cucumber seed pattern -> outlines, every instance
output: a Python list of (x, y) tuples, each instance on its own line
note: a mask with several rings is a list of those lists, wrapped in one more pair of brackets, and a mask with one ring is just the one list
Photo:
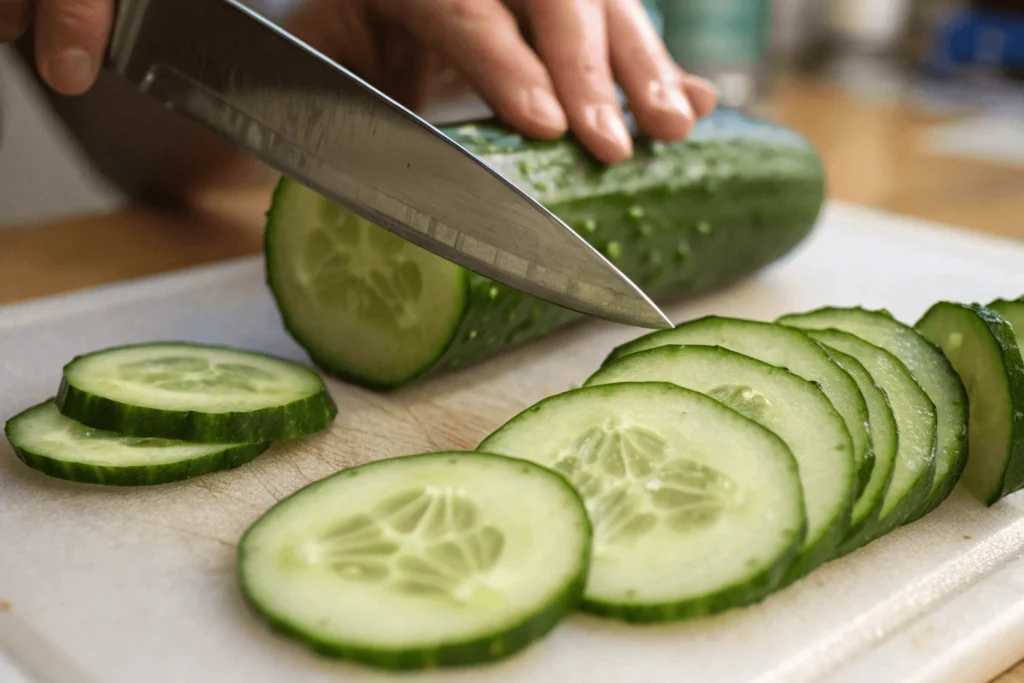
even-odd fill
[(497, 528), (481, 523), (478, 506), (455, 488), (430, 486), (396, 494), (380, 502), (367, 513), (349, 516), (305, 544), (299, 553), (308, 564), (325, 565), (343, 579), (373, 583), (388, 583), (391, 588), (404, 593), (447, 600), (459, 604), (498, 604), (505, 599), (488, 585), (489, 572), (498, 564), (504, 549), (505, 537)]
[(764, 415), (771, 405), (770, 401), (760, 393), (747, 386), (729, 384), (716, 387), (708, 392), (709, 396), (742, 414), (746, 417), (760, 423)]
[[(320, 228), (310, 233), (303, 246), (303, 267), (298, 271), (304, 286), (311, 296), (326, 305), (336, 306), (354, 313), (365, 321), (381, 323), (402, 329), (416, 325), (419, 321), (418, 302), (423, 291), (423, 279), (419, 266), (408, 258), (410, 243), (394, 234), (340, 208), (328, 200), (323, 199)], [(364, 242), (378, 253), (372, 258), (357, 258), (354, 253)]]
[(719, 471), (690, 459), (670, 456), (667, 452), (666, 440), (653, 430), (637, 425), (627, 425), (613, 419), (584, 431), (556, 460), (553, 468), (566, 476), (584, 498), (597, 536), (603, 544), (626, 545), (648, 533), (661, 522), (677, 533), (688, 533), (709, 527), (717, 520), (725, 507), (736, 494), (735, 482)]
[(218, 363), (200, 357), (167, 355), (119, 365), (115, 378), (125, 383), (140, 384), (180, 393), (222, 394), (267, 392), (268, 388), (265, 384), (275, 382), (278, 378), (272, 373), (264, 369), (238, 361)]

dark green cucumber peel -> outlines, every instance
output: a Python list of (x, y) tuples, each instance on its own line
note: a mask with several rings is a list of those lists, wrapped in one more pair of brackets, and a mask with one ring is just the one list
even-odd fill
[[(1013, 327), (996, 312), (978, 304), (966, 305), (947, 302), (940, 302), (931, 307), (916, 325), (916, 329), (946, 354), (971, 391), (991, 389), (988, 385), (974, 382), (987, 382), (989, 378), (976, 378), (969, 368), (957, 368), (957, 346), (968, 333), (976, 341), (985, 345), (985, 354), (1001, 366), (1002, 376), (990, 380), (1005, 382), (1006, 404), (1001, 406), (1011, 413), (1005, 416), (1008, 429), (1006, 451), (998, 455), (1005, 461), (997, 464), (1001, 468), (990, 488), (974, 472), (989, 468), (993, 463), (982, 461), (984, 448), (999, 436), (976, 432), (982, 420), (989, 416), (971, 414), (969, 439), (975, 443), (962, 477), (966, 488), (987, 505), (992, 505), (1000, 499), (1024, 487), (1024, 364)], [(953, 317), (957, 317), (959, 341), (950, 340), (948, 325)], [(967, 362), (974, 364), (979, 361), (973, 353)], [(979, 403), (977, 398), (971, 406)]]
[[(461, 667), (500, 661), (519, 653), (545, 637), (580, 604), (585, 588), (590, 561), (592, 534), (587, 515), (583, 513), (581, 518), (586, 527), (586, 542), (581, 553), (579, 563), (580, 571), (562, 586), (556, 597), (546, 603), (543, 609), (528, 616), (518, 623), (504, 626), (494, 632), (462, 641), (415, 649), (379, 648), (362, 644), (348, 644), (330, 640), (266, 608), (249, 592), (246, 574), (248, 554), (248, 539), (257, 528), (258, 522), (300, 495), (311, 492), (335, 479), (357, 477), (378, 466), (386, 466), (390, 461), (432, 458), (439, 453), (421, 453), (376, 461), (344, 470), (307, 485), (278, 502), (250, 526), (240, 539), (236, 554), (236, 573), (246, 604), (276, 632), (298, 640), (315, 652), (328, 657), (348, 660), (390, 670), (406, 671), (447, 667)], [(585, 509), (579, 494), (560, 474), (543, 467), (499, 454), (474, 451), (465, 455), (475, 458), (490, 458), (513, 462), (520, 467), (531, 467), (548, 476), (557, 478), (578, 502), (581, 509)]]
[[(443, 130), (558, 215), (659, 302), (723, 286), (778, 260), (802, 242), (816, 222), (825, 197), (825, 180), (820, 158), (810, 143), (791, 130), (723, 109), (700, 121), (686, 141), (669, 145), (638, 138), (633, 159), (611, 167), (598, 164), (569, 139), (550, 142), (531, 142), (497, 125), (477, 123)], [(274, 283), (284, 277), (271, 257), (290, 219), (278, 211), (290, 181), (282, 180), (268, 215), (266, 235), (267, 281), (276, 298), (286, 329), (305, 347), (315, 363), (329, 373), (380, 390), (396, 388), (414, 380), (483, 359), (502, 350), (534, 341), (584, 316), (542, 301), (466, 270), (463, 309), (450, 334), (419, 368), (400, 378), (379, 379), (350, 364), (342, 363), (322, 344), (308, 344)]]
[(60, 459), (21, 444), (15, 433), (19, 421), (30, 414), (51, 404), (53, 400), (48, 400), (29, 408), (8, 420), (5, 426), (5, 434), (16, 456), (27, 466), (49, 476), (74, 482), (128, 487), (158, 485), (190, 479), (217, 471), (232, 469), (248, 463), (271, 448), (272, 443), (246, 443), (227, 445), (219, 452), (175, 462), (143, 465), (99, 465)]
[[(273, 442), (309, 435), (327, 427), (337, 415), (337, 407), (325, 386), (315, 393), (286, 405), (241, 412), (206, 413), (193, 410), (169, 410), (132, 405), (81, 390), (68, 381), (67, 376), (75, 364), (94, 355), (147, 346), (151, 344), (133, 344), (109, 348), (76, 357), (65, 366), (64, 373), (55, 401), (62, 413), (88, 426), (129, 436), (156, 437), (206, 443), (229, 442)], [(233, 353), (267, 357), (277, 361), (281, 359), (235, 348), (183, 342), (171, 342), (176, 345), (223, 349)], [(153, 342), (153, 346), (164, 345), (169, 342)]]
[[(968, 419), (968, 400), (966, 391), (961, 380), (942, 351), (911, 327), (899, 321), (888, 310), (871, 310), (860, 307), (841, 308), (824, 307), (807, 312), (783, 316), (777, 322), (804, 328), (834, 327), (861, 336), (864, 340), (884, 348), (901, 360), (925, 391), (935, 406), (938, 420), (936, 446), (936, 473), (929, 496), (914, 515), (904, 523), (910, 523), (934, 510), (948, 497), (960, 479), (968, 459), (967, 425)], [(860, 326), (867, 320), (876, 323), (883, 321), (901, 336), (899, 343), (884, 344), (881, 339), (872, 339)], [(835, 313), (854, 317), (848, 325), (819, 324), (818, 319), (831, 319)]]

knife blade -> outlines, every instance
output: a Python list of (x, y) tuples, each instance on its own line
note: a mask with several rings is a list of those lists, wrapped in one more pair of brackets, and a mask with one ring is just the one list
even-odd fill
[(120, 0), (105, 65), (148, 96), (206, 126), (272, 168), (375, 223), (440, 256), (497, 281), (572, 310), (623, 323), (653, 328), (671, 327), (671, 323), (643, 291), (583, 239), (531, 197), (431, 125), (334, 62), (234, 0)]

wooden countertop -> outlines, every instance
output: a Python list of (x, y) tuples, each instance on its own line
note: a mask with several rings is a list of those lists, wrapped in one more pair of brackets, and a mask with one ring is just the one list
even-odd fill
[[(777, 87), (765, 113), (805, 133), (820, 150), (827, 168), (831, 197), (890, 211), (1024, 240), (1024, 168), (929, 155), (922, 147), (922, 137), (931, 127), (949, 120), (902, 103), (871, 103), (855, 98), (833, 85), (784, 79)], [(190, 212), (170, 214), (130, 207), (110, 215), (89, 216), (62, 222), (0, 230), (0, 304), (11, 303), (260, 252), (263, 216), (269, 197), (269, 188), (209, 198)], [(1024, 683), (1024, 662), (997, 679), (997, 683)]]

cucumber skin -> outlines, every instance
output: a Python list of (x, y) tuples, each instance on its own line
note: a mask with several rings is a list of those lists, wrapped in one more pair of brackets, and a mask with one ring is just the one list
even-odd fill
[[(684, 620), (711, 615), (759, 603), (791, 582), (807, 529), (806, 516), (802, 516), (800, 527), (795, 530), (788, 549), (778, 557), (775, 563), (758, 574), (721, 589), (712, 594), (678, 602), (651, 605), (615, 603), (589, 599), (583, 593), (580, 602), (581, 611), (630, 623), (645, 624)], [(486, 450), (490, 439), (501, 431), (504, 426), (543, 409), (547, 404), (579, 391), (611, 391), (625, 383), (589, 385), (550, 396), (522, 411), (486, 437), (477, 448)], [(766, 432), (781, 444), (790, 455), (790, 464), (794, 473), (798, 473), (798, 466), (788, 446), (775, 434), (753, 420), (699, 392), (668, 382), (629, 383), (665, 387), (713, 402)], [(801, 500), (803, 506), (803, 489), (799, 488)]]
[[(995, 339), (1007, 372), (1012, 404), (1010, 452), (1010, 457), (1003, 475), (1000, 489), (981, 501), (988, 506), (1024, 487), (1024, 364), (1018, 344), (1015, 332), (1010, 323), (995, 311), (979, 304), (971, 304), (963, 307), (975, 313), (981, 319)], [(914, 327), (920, 327), (931, 314), (950, 304), (940, 302), (931, 307)]]
[[(817, 313), (843, 310), (884, 316), (905, 327), (916, 334), (935, 351), (935, 359), (944, 365), (951, 377), (955, 378), (959, 384), (958, 399), (955, 404), (963, 426), (954, 436), (953, 449), (956, 453), (955, 458), (943, 482), (930, 492), (917, 510), (911, 512), (908, 517), (902, 524), (909, 524), (923, 517), (939, 506), (953, 492), (967, 464), (968, 456), (967, 428), (968, 400), (966, 390), (959, 376), (940, 349), (913, 328), (899, 321), (887, 310), (873, 310), (862, 307), (839, 308), (833, 307), (823, 307), (809, 312), (780, 318), (783, 323), (785, 318), (798, 318), (802, 316), (812, 316)], [(937, 433), (935, 445), (936, 457), (940, 454), (938, 442), (942, 439), (937, 427)]]
[[(14, 416), (5, 427), (5, 433), (17, 457), (29, 467), (51, 477), (81, 483), (128, 487), (157, 485), (181, 481), (218, 471), (237, 468), (252, 461), (270, 448), (271, 443), (247, 443), (238, 445), (213, 454), (176, 463), (168, 463), (159, 465), (118, 467), (98, 466), (60, 460), (16, 446), (11, 440), (10, 425), (19, 416)], [(40, 407), (45, 402), (25, 410), (22, 414)]]
[[(245, 590), (245, 562), (246, 538), (259, 520), (250, 525), (239, 541), (236, 554), (237, 577), (246, 603), (277, 632), (300, 641), (312, 650), (324, 656), (357, 662), (395, 671), (408, 671), (444, 667), (466, 666), (503, 660), (521, 652), (547, 635), (579, 605), (583, 595), (589, 570), (593, 535), (588, 515), (583, 515), (588, 527), (580, 564), (581, 570), (545, 608), (512, 628), (461, 643), (426, 649), (395, 651), (348, 645), (325, 640), (262, 608)], [(513, 460), (518, 464), (526, 463), (560, 479), (585, 511), (585, 505), (578, 493), (561, 474), (538, 464), (498, 454), (475, 451), (471, 455)], [(307, 485), (277, 503), (259, 518), (269, 515), (276, 506), (306, 490), (334, 477), (351, 476), (362, 469), (390, 460), (386, 459), (346, 469)], [(404, 458), (431, 457), (431, 452), (397, 457)]]
[[(722, 108), (698, 123), (686, 141), (669, 145), (636, 137), (634, 158), (613, 166), (600, 165), (568, 138), (552, 142), (533, 142), (491, 123), (442, 129), (451, 137), (543, 204), (604, 254), (654, 300), (662, 302), (720, 287), (750, 274), (788, 254), (809, 235), (823, 206), (826, 187), (824, 171), (816, 150), (795, 131)], [(523, 293), (465, 269), (465, 309), (448, 342), (430, 362), (400, 381), (382, 382), (338, 366), (323, 350), (306, 348), (314, 362), (326, 372), (357, 384), (384, 391), (474, 362), (543, 337), (586, 316)], [(265, 249), (272, 250), (277, 219), (275, 208), (288, 180), (282, 178), (268, 214)], [(285, 326), (300, 345), (306, 346), (289, 325), (287, 311), (279, 306)], [(267, 283), (274, 290), (274, 274), (268, 267)]]
[[(65, 367), (55, 403), (63, 414), (93, 428), (116, 432), (128, 436), (165, 438), (204, 443), (244, 443), (281, 441), (308, 435), (326, 428), (337, 415), (338, 409), (325, 386), (317, 393), (290, 404), (284, 409), (277, 407), (238, 413), (204, 413), (196, 411), (175, 411), (136, 406), (115, 401), (76, 388), (67, 381), (67, 371), (78, 361), (92, 355), (111, 352), (123, 348), (136, 348), (144, 343), (104, 349), (74, 358)], [(227, 347), (219, 347), (235, 352), (262, 355)], [(173, 344), (189, 345), (186, 341)], [(169, 342), (156, 342), (161, 345)]]

